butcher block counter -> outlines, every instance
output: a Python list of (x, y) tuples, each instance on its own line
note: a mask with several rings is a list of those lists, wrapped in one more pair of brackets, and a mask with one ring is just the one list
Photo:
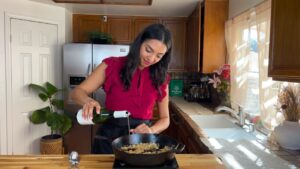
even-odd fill
[[(68, 156), (66, 155), (0, 155), (0, 169), (68, 169), (69, 165)], [(215, 156), (210, 154), (203, 154), (205, 155), (197, 154), (177, 154), (176, 157), (180, 169), (208, 169), (206, 168), (215, 169), (223, 169), (225, 168), (221, 161)], [(80, 160), (79, 169), (111, 169), (113, 165), (114, 159), (114, 155), (80, 155)]]

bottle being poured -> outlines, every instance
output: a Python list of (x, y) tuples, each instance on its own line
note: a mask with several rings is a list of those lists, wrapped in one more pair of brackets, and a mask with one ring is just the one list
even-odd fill
[(82, 115), (83, 113), (83, 109), (81, 109), (77, 112), (77, 116), (76, 117), (79, 124), (84, 125), (88, 125), (101, 124), (105, 122), (108, 118), (127, 118), (128, 133), (130, 134), (130, 119), (129, 121), (130, 112), (126, 111), (127, 110), (119, 111), (109, 111), (104, 108), (102, 108), (100, 112), (100, 114), (97, 114), (95, 110), (93, 112), (93, 118), (84, 119)]
[(78, 112), (76, 117), (79, 124), (84, 125), (88, 125), (99, 124), (103, 123), (109, 118), (127, 118), (129, 119), (130, 114), (129, 112), (125, 110), (121, 111), (109, 111), (105, 109), (101, 109), (100, 114), (97, 114), (95, 110), (93, 112), (93, 116), (92, 118), (84, 119), (82, 113), (83, 115), (83, 109), (80, 109)]

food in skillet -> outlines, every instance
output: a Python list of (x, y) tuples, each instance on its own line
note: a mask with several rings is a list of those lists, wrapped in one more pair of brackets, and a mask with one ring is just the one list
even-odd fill
[(125, 145), (121, 147), (121, 151), (123, 151), (127, 153), (134, 154), (157, 154), (169, 151), (171, 147), (165, 146), (161, 148), (160, 148), (158, 144), (154, 143), (138, 143), (140, 144)]

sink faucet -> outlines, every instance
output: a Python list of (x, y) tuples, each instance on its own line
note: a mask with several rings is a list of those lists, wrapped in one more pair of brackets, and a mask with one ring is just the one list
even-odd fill
[(219, 106), (215, 108), (215, 111), (218, 112), (224, 111), (230, 113), (230, 115), (237, 119), (238, 121), (238, 125), (242, 127), (244, 126), (245, 122), (245, 115), (243, 111), (242, 110), (241, 106), (238, 106), (238, 112), (237, 112), (234, 110), (228, 107), (224, 106)]

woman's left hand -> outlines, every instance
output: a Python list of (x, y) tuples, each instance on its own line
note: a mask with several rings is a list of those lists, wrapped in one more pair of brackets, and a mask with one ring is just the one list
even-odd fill
[(144, 123), (142, 124), (141, 124), (134, 129), (131, 129), (130, 132), (134, 134), (134, 133), (138, 133), (142, 134), (147, 133), (154, 133), (152, 129), (147, 125)]

